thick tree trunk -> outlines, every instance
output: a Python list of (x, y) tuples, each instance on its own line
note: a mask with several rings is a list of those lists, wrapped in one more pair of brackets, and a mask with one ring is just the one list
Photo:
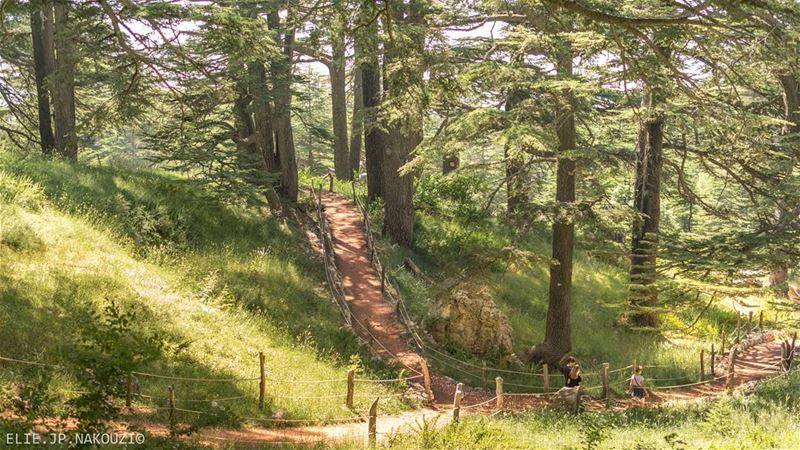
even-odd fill
[(362, 86), (362, 72), (360, 67), (356, 65), (353, 70), (353, 104), (351, 128), (350, 149), (350, 169), (351, 173), (359, 173), (361, 169), (360, 167), (361, 151), (363, 135), (364, 106)]
[(281, 33), (280, 17), (276, 10), (268, 15), (268, 21), (271, 30), (276, 30), (276, 34), (279, 38), (283, 33), (283, 54), (271, 61), (271, 71), (273, 83), (273, 94), (275, 107), (274, 116), (274, 127), (276, 139), (276, 149), (279, 156), (281, 171), (281, 192), (292, 201), (297, 201), (298, 195), (298, 177), (293, 132), (291, 122), (291, 110), (292, 94), (291, 90), (292, 76), (292, 61), (295, 30), (292, 28)]
[(257, 144), (268, 173), (280, 173), (280, 160), (275, 147), (272, 106), (269, 96), (267, 74), (264, 62), (259, 61), (248, 64), (248, 71), (250, 82), (250, 92), (252, 96), (252, 105), (254, 128)]
[[(413, 106), (405, 109), (387, 125), (389, 137), (384, 158), (384, 233), (400, 244), (408, 245), (413, 242), (414, 231), (413, 186), (413, 173), (401, 173), (401, 169), (410, 159), (412, 153), (422, 140), (422, 112)], [(424, 37), (418, 33), (412, 36), (412, 45), (402, 48), (385, 43), (385, 59), (384, 63), (387, 73), (389, 89), (388, 94), (391, 99), (405, 97), (411, 105), (416, 105), (412, 90), (419, 87), (423, 82), (423, 69), (418, 59), (424, 48)], [(412, 1), (404, 8), (398, 3), (395, 22), (399, 24), (413, 24), (417, 26), (422, 24), (422, 9), (419, 1)], [(395, 67), (390, 71), (386, 68), (396, 61), (402, 61), (401, 67)], [(402, 13), (403, 8), (407, 10), (406, 14)]]
[(655, 308), (658, 304), (658, 293), (655, 285), (656, 277), (656, 264), (659, 234), (660, 210), (660, 188), (664, 132), (664, 117), (659, 114), (644, 120), (640, 126), (637, 148), (634, 208), (640, 216), (633, 223), (630, 278), (631, 283), (630, 300), (634, 310), (630, 317), (632, 325), (644, 327), (656, 327), (658, 323), (658, 316), (647, 308)]
[(45, 0), (33, 7), (31, 14), (31, 20), (32, 42), (34, 69), (36, 83), (40, 141), (42, 150), (45, 155), (51, 155), (55, 147), (55, 138), (53, 132), (51, 113), (51, 95), (49, 86), (50, 78), (55, 71), (54, 50), (54, 20), (52, 4)]
[(364, 107), (365, 161), (367, 176), (368, 202), (383, 196), (383, 162), (387, 137), (385, 131), (379, 126), (378, 115), (382, 97), (382, 91), (381, 70), (379, 60), (378, 31), (376, 21), (372, 20), (378, 10), (375, 0), (362, 2), (359, 22), (367, 25), (361, 28), (356, 38), (357, 45), (364, 50), (359, 62), (362, 72), (362, 87)]
[[(797, 78), (790, 72), (778, 74), (778, 79), (781, 85), (784, 110), (784, 119), (787, 123), (783, 126), (782, 135), (800, 133), (800, 85)], [(770, 273), (768, 279), (768, 285), (773, 287), (782, 285), (788, 281), (788, 266), (784, 263), (778, 263), (770, 268)], [(785, 224), (789, 221), (788, 217), (789, 213), (787, 205), (778, 204), (775, 214), (777, 223), (779, 228), (785, 228)], [(786, 170), (791, 173), (791, 166)]]
[(77, 159), (77, 138), (75, 130), (76, 121), (75, 114), (74, 78), (75, 71), (74, 40), (69, 25), (68, 4), (65, 0), (57, 0), (54, 5), (55, 29), (55, 67), (54, 86), (52, 92), (54, 101), (55, 135), (55, 144), (58, 151), (64, 158)]
[(334, 137), (334, 167), (337, 180), (351, 180), (352, 176), (349, 149), (347, 122), (346, 82), (345, 61), (345, 42), (343, 32), (332, 33), (332, 58), (329, 69), (331, 88), (332, 110), (332, 125)]
[[(560, 210), (552, 226), (552, 261), (550, 268), (549, 298), (544, 341), (532, 349), (530, 355), (533, 360), (553, 364), (557, 363), (571, 348), (571, 298), (574, 234), (574, 219), (571, 212), (571, 207), (575, 200), (575, 175), (576, 165), (575, 160), (562, 155), (564, 152), (575, 149), (577, 145), (577, 134), (575, 124), (574, 97), (571, 91), (565, 88), (556, 113), (556, 126), (559, 146), (556, 181), (556, 200)], [(567, 49), (560, 55), (557, 68), (559, 75), (564, 76), (572, 75), (573, 62), (571, 49)]]
[[(520, 149), (513, 149), (506, 145), (504, 149), (507, 197), (507, 213), (511, 216), (516, 215), (524, 205), (528, 203), (529, 199), (529, 193), (530, 177), (525, 163), (525, 159), (524, 155)], [(505, 106), (506, 113), (512, 110), (526, 98), (527, 94), (517, 91), (510, 93)]]

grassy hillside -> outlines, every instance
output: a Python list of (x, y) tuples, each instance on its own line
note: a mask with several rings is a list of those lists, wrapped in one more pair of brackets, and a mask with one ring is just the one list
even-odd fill
[[(18, 159), (5, 155), (0, 158), (0, 326), (0, 356), (63, 366), (59, 368), (0, 363), (0, 379), (6, 387), (6, 407), (15, 395), (38, 385), (42, 414), (58, 414), (107, 367), (190, 378), (250, 378), (239, 382), (191, 382), (136, 376), (142, 397), (135, 399), (139, 406), (164, 407), (168, 384), (175, 383), (178, 408), (211, 410), (233, 423), (241, 423), (241, 417), (263, 417), (257, 406), (258, 351), (266, 353), (267, 377), (279, 381), (267, 382), (268, 408), (264, 415), (280, 410), (292, 419), (321, 419), (354, 415), (343, 406), (344, 382), (297, 384), (296, 380), (341, 380), (349, 367), (356, 367), (362, 377), (394, 375), (393, 370), (363, 356), (352, 333), (341, 328), (337, 311), (327, 296), (321, 265), (307, 245), (303, 231), (292, 222), (271, 217), (256, 208), (223, 204), (195, 189), (191, 183), (157, 171)], [(375, 383), (359, 384), (358, 394), (379, 395), (395, 388)], [(407, 407), (396, 400), (381, 402), (384, 412)], [(356, 412), (363, 412), (368, 398), (358, 397)], [(214, 404), (202, 400), (246, 396)], [(163, 421), (166, 412), (152, 409), (154, 417)], [(323, 397), (308, 399), (284, 399), (292, 396)]]

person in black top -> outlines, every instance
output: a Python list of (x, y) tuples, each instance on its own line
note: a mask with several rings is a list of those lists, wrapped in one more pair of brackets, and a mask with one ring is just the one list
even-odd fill
[(580, 375), (581, 371), (579, 366), (575, 358), (571, 356), (567, 358), (566, 363), (563, 367), (562, 370), (565, 380), (565, 386), (570, 388), (579, 387), (582, 380)]

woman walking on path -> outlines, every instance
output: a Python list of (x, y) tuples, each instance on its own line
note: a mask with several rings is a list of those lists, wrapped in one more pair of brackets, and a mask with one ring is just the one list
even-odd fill
[(629, 390), (630, 394), (633, 398), (638, 399), (643, 403), (644, 403), (647, 392), (644, 377), (642, 374), (642, 366), (636, 366), (632, 375), (630, 379), (629, 386)]

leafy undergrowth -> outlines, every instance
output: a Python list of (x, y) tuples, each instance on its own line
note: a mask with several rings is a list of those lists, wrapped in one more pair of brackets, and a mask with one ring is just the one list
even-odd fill
[[(526, 223), (527, 230), (519, 233), (505, 220), (483, 214), (470, 188), (456, 178), (443, 188), (437, 185), (429, 188), (427, 194), (418, 189), (415, 245), (410, 249), (392, 245), (385, 239), (379, 241), (390, 277), (398, 286), (414, 319), (425, 326), (442, 288), (459, 279), (481, 282), (490, 287), (496, 302), (506, 313), (512, 326), (514, 351), (523, 352), (543, 340), (548, 301), (550, 247), (550, 231), (546, 221)], [(634, 362), (647, 366), (645, 373), (652, 385), (675, 385), (698, 381), (700, 353), (704, 348), (707, 358), (713, 341), (719, 349), (724, 328), (729, 345), (738, 321), (731, 305), (734, 301), (746, 304), (757, 314), (764, 308), (765, 326), (773, 326), (774, 313), (764, 292), (756, 292), (747, 298), (727, 296), (714, 286), (702, 286), (705, 292), (720, 291), (708, 309), (704, 308), (712, 295), (704, 293), (699, 296), (683, 282), (665, 280), (660, 299), (675, 305), (661, 315), (662, 329), (660, 333), (636, 331), (619, 324), (619, 319), (627, 310), (628, 278), (623, 248), (585, 227), (578, 230), (573, 271), (572, 307), (572, 354), (578, 358), (584, 369), (584, 385), (597, 387), (592, 393), (599, 393), (601, 365), (606, 362), (610, 363), (612, 390), (622, 394), (629, 371), (612, 372)], [(483, 361), (463, 352), (456, 346), (442, 343), (444, 352), (470, 364), (461, 364), (433, 350), (427, 352), (428, 359), (438, 370), (466, 383), (478, 385), (499, 375), (505, 378), (507, 391), (535, 391), (543, 385), (540, 377), (489, 371), (482, 376)], [(402, 267), (404, 257), (410, 257), (433, 281), (433, 285), (418, 279)], [(382, 215), (380, 203), (371, 206), (374, 230), (380, 230)], [(489, 355), (485, 358), (488, 366), (502, 367), (502, 358)], [(557, 386), (562, 378), (551, 369), (551, 386)], [(507, 251), (515, 241), (516, 253)]]
[[(40, 416), (71, 414), (86, 407), (86, 392), (104, 391), (119, 401), (124, 397), (126, 372), (135, 371), (189, 378), (236, 378), (242, 381), (180, 381), (136, 375), (132, 384), (139, 389), (133, 404), (154, 420), (165, 421), (168, 386), (174, 384), (177, 408), (212, 413), (208, 416), (179, 412), (178, 421), (236, 425), (280, 411), (284, 418), (321, 420), (363, 413), (374, 396), (397, 392), (402, 386), (358, 383), (355, 411), (344, 407), (346, 369), (356, 367), (358, 377), (392, 378), (398, 372), (363, 353), (352, 333), (340, 326), (338, 312), (327, 297), (321, 265), (309, 249), (302, 230), (296, 224), (272, 217), (255, 207), (225, 204), (200, 192), (190, 182), (159, 172), (17, 158), (0, 154), (0, 350), (0, 356), (62, 366), (54, 367), (0, 363), (5, 407)], [(259, 351), (265, 352), (267, 378), (265, 411), (258, 410)], [(415, 406), (391, 399), (382, 402), (382, 411), (391, 412)], [(337, 380), (330, 383), (296, 383), (303, 380)]]
[(624, 412), (593, 412), (576, 415), (550, 410), (538, 410), (527, 414), (500, 415), (489, 418), (472, 416), (462, 419), (460, 424), (439, 428), (424, 424), (414, 433), (394, 437), (384, 448), (393, 450), (414, 449), (555, 449), (686, 449), (693, 448), (734, 449), (798, 448), (800, 444), (800, 373), (795, 372), (788, 378), (776, 378), (763, 383), (752, 395), (727, 397), (716, 401), (699, 404), (666, 406), (650, 409), (630, 409)]

